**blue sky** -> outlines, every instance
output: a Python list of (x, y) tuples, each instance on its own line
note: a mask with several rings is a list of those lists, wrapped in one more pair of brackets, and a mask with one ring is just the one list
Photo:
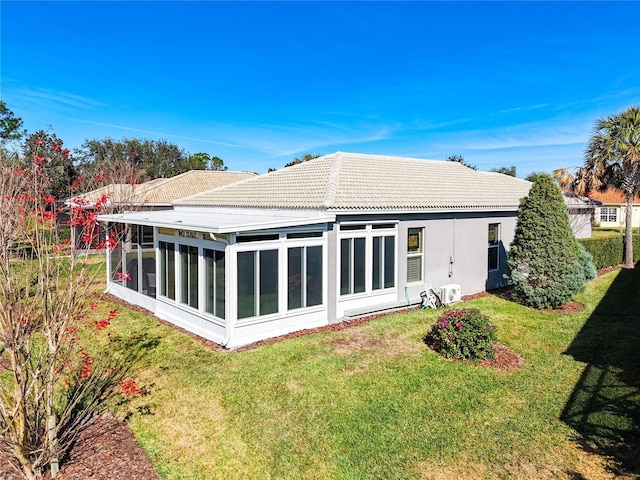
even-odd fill
[(222, 158), (229, 169), (262, 172), (279, 167), (307, 152), (326, 154), (338, 151), (370, 153), (442, 159), (457, 153), (481, 170), (516, 165), (519, 178), (533, 172), (580, 165), (595, 120), (640, 103), (640, 2), (155, 2), (10, 2), (0, 2), (1, 30), (0, 96), (31, 132), (50, 127), (71, 148), (80, 147), (87, 138), (134, 138), (167, 139), (190, 153), (205, 152)]

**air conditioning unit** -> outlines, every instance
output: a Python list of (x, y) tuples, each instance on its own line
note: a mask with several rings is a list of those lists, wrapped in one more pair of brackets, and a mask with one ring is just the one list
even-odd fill
[(461, 301), (461, 286), (457, 284), (448, 284), (440, 287), (441, 291), (440, 296), (443, 304), (448, 305)]

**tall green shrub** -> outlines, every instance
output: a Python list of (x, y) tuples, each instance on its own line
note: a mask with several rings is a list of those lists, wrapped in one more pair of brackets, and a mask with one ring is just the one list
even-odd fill
[(570, 301), (577, 292), (582, 289), (589, 280), (595, 277), (596, 271), (591, 260), (591, 256), (576, 239), (571, 228), (566, 207), (560, 190), (550, 175), (542, 174), (537, 177), (529, 193), (520, 206), (514, 239), (509, 252), (507, 262), (507, 276), (512, 285), (515, 297), (524, 304), (536, 308), (554, 308)]

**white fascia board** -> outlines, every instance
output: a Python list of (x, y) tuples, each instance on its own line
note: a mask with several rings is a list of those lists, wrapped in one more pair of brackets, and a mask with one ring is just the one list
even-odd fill
[(205, 210), (195, 211), (182, 210), (184, 211), (167, 210), (152, 212), (135, 212), (131, 213), (102, 215), (98, 216), (98, 221), (142, 225), (184, 230), (216, 233), (220, 234), (311, 225), (335, 222), (335, 215), (324, 212), (261, 211), (250, 210), (218, 211), (209, 211)]
[(485, 212), (489, 213), (502, 212), (517, 212), (519, 207), (515, 206), (495, 206), (487, 207), (483, 206), (475, 207), (443, 207), (386, 209), (370, 209), (366, 208), (356, 209), (328, 209), (328, 211), (337, 215), (363, 215), (390, 214), (397, 215), (408, 214), (425, 213), (429, 214), (434, 213), (468, 213)]

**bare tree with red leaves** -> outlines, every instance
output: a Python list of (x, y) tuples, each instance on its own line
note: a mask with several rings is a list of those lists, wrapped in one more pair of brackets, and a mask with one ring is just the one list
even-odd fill
[[(27, 479), (37, 479), (48, 467), (55, 478), (61, 460), (79, 434), (97, 418), (117, 396), (142, 393), (131, 376), (132, 359), (110, 354), (108, 358), (95, 353), (117, 311), (108, 309), (96, 299), (94, 282), (100, 271), (90, 257), (72, 249), (69, 236), (62, 233), (72, 227), (82, 236), (84, 248), (99, 249), (112, 248), (122, 240), (113, 233), (108, 237), (101, 236), (96, 214), (112, 207), (106, 192), (95, 201), (84, 201), (80, 196), (65, 205), (59, 201), (61, 189), (60, 176), (51, 175), (57, 168), (52, 160), (69, 155), (59, 139), (44, 132), (29, 137), (29, 148), (20, 166), (0, 149), (0, 304), (0, 450), (13, 466)], [(67, 188), (70, 197), (81, 183), (86, 190), (89, 182), (96, 187), (108, 178), (83, 179), (73, 178)], [(58, 220), (66, 208), (69, 226)]]

